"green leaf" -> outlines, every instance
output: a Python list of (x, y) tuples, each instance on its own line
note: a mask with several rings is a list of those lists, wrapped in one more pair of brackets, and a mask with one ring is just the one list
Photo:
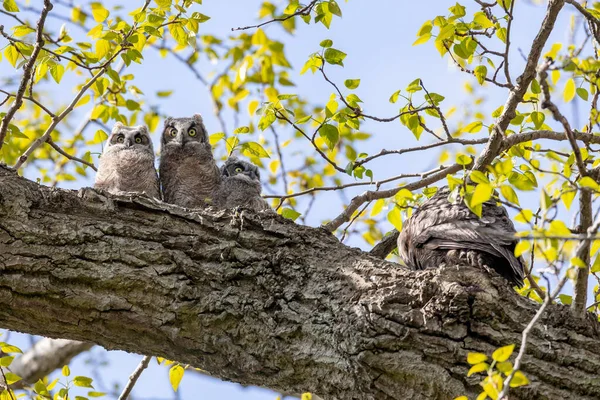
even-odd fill
[(488, 359), (487, 355), (486, 355), (482, 353), (468, 353), (467, 358), (467, 362), (472, 365), (477, 364), (484, 362)]
[(415, 46), (426, 43), (432, 36), (430, 33), (427, 33), (421, 36), (412, 43), (412, 46)]
[(576, 93), (579, 97), (585, 101), (589, 100), (588, 99), (588, 92), (585, 88), (581, 88), (581, 87), (576, 89)]
[(512, 344), (507, 346), (506, 346), (496, 349), (492, 355), (493, 360), (497, 362), (502, 362), (507, 361), (512, 354), (516, 345)]
[(98, 2), (94, 2), (90, 4), (92, 9), (92, 15), (95, 21), (100, 23), (104, 21), (108, 18), (109, 14), (109, 11), (100, 3)]
[(248, 157), (270, 158), (268, 153), (259, 143), (255, 142), (246, 142), (241, 144), (240, 148), (240, 152), (244, 155)]
[(343, 61), (347, 54), (339, 50), (332, 48), (327, 48), (324, 53), (324, 57), (326, 62), (333, 65), (338, 65), (343, 66)]
[(330, 150), (334, 149), (339, 140), (339, 133), (337, 127), (330, 124), (324, 124), (319, 130), (319, 134), (325, 141)]
[(487, 75), (487, 67), (484, 65), (480, 65), (474, 68), (474, 74), (478, 81), (481, 86), (485, 81), (485, 79)]
[(389, 102), (393, 104), (396, 103), (401, 92), (401, 90), (398, 90), (392, 94), (389, 100)]
[(6, 356), (0, 358), (0, 367), (9, 367), (11, 364), (14, 358), (13, 356)]
[(575, 81), (571, 77), (567, 82), (564, 89), (563, 96), (563, 100), (567, 103), (573, 100), (573, 99), (575, 95), (575, 86), (576, 88)]
[(93, 379), (88, 377), (82, 376), (75, 376), (73, 380), (74, 385), (80, 387), (85, 387), (94, 389), (92, 385)]
[(489, 180), (485, 174), (480, 171), (475, 170), (471, 172), (470, 177), (473, 182), (478, 183), (489, 184)]
[(11, 12), (19, 12), (20, 10), (17, 5), (15, 1), (16, 0), (4, 0), (3, 3), (3, 7), (6, 11)]
[(178, 364), (175, 364), (169, 371), (169, 380), (174, 391), (177, 392), (180, 383), (183, 377), (185, 371), (183, 367)]
[(56, 83), (60, 83), (64, 74), (65, 70), (64, 66), (60, 64), (55, 64), (50, 66), (50, 73)]
[(534, 78), (531, 83), (531, 90), (533, 94), (540, 94), (541, 92), (541, 88), (539, 82)]
[(6, 379), (6, 383), (9, 385), (13, 384), (13, 383), (17, 382), (22, 379), (21, 377), (11, 372), (5, 372), (4, 374)]
[(320, 46), (324, 48), (328, 48), (332, 46), (334, 41), (327, 39), (320, 42)]
[(350, 89), (354, 89), (358, 88), (360, 83), (360, 79), (346, 79), (344, 83), (347, 88)]
[(542, 126), (545, 120), (545, 116), (542, 112), (536, 111), (535, 111), (530, 114), (531, 119), (534, 124), (535, 128), (538, 129)]
[(567, 305), (571, 305), (572, 301), (572, 296), (564, 294), (559, 294), (559, 296), (558, 296), (562, 304)]
[(507, 201), (514, 204), (519, 205), (519, 200), (517, 195), (514, 189), (509, 185), (502, 185), (500, 189), (503, 196)]
[(281, 214), (284, 218), (293, 220), (294, 221), (302, 214), (290, 208), (284, 208)]
[(89, 391), (87, 395), (90, 397), (94, 397), (93, 398), (106, 396), (106, 393), (102, 392), (93, 391)]

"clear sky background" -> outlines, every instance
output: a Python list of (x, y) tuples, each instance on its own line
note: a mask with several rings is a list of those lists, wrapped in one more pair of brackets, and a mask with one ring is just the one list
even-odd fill
[[(299, 20), (297, 34), (289, 36), (275, 24), (264, 27), (266, 32), (284, 42), (288, 58), (294, 67), (293, 79), (298, 86), (287, 91), (309, 99), (314, 103), (325, 104), (333, 90), (319, 75), (307, 74), (300, 76), (299, 71), (310, 54), (319, 50), (319, 43), (324, 39), (333, 39), (334, 47), (348, 53), (344, 67), (328, 68), (328, 75), (342, 86), (345, 78), (361, 78), (361, 84), (356, 93), (363, 99), (365, 113), (383, 117), (396, 115), (399, 107), (388, 102), (390, 95), (398, 89), (403, 89), (416, 78), (422, 78), (429, 91), (440, 93), (446, 97), (441, 110), (458, 105), (457, 118), (467, 109), (474, 109), (462, 85), (469, 78), (440, 57), (431, 43), (412, 47), (417, 32), (424, 21), (447, 13), (447, 9), (456, 2), (445, 0), (414, 1), (404, 0), (351, 0), (346, 3), (338, 0), (343, 12), (343, 19), (335, 18), (329, 31), (322, 26), (307, 26)], [(160, 101), (151, 94), (161, 90), (175, 90), (168, 100), (162, 100), (162, 111), (173, 116), (188, 116), (198, 112), (202, 113), (209, 132), (214, 133), (222, 130), (213, 115), (211, 102), (206, 87), (193, 77), (187, 67), (170, 57), (163, 59), (153, 50), (147, 50), (143, 66), (133, 65), (127, 70), (135, 75), (137, 84), (154, 102)], [(264, 389), (248, 388), (187, 372), (176, 397), (168, 384), (167, 368), (158, 365), (153, 361), (150, 368), (144, 372), (134, 392), (135, 399), (267, 400), (276, 398), (276, 393)], [(261, 0), (205, 0), (203, 6), (195, 6), (196, 10), (211, 17), (210, 21), (201, 25), (201, 32), (224, 38), (231, 34), (231, 28), (255, 24)], [(99, 370), (104, 384), (99, 390), (108, 390), (116, 382), (123, 384), (142, 357), (117, 351), (108, 352), (96, 347), (92, 352), (78, 357), (70, 368), (76, 374), (93, 375), (88, 359), (105, 360), (109, 366)], [(517, 50), (527, 54), (544, 14), (545, 7), (522, 0), (517, 0), (514, 23), (511, 72), (514, 80), (525, 65)], [(417, 144), (412, 134), (397, 121), (385, 124), (366, 121), (362, 128), (375, 136), (359, 150), (372, 153), (383, 148), (391, 149), (411, 146)], [(436, 165), (438, 153), (435, 149), (426, 156), (415, 153), (386, 158), (372, 165), (376, 180), (404, 173), (425, 171)], [(337, 215), (350, 198), (365, 189), (348, 190), (342, 197), (337, 193), (322, 193), (307, 223), (316, 226), (323, 220)], [(506, 101), (506, 92), (490, 85), (476, 90), (487, 99), (480, 109), (488, 114)], [(568, 41), (571, 11), (567, 7), (561, 15), (549, 42)], [(75, 80), (66, 76), (61, 86), (69, 89), (62, 91), (52, 83), (46, 88), (57, 102), (67, 102), (73, 95), (71, 89)], [(203, 62), (199, 68), (207, 78), (224, 66)], [(26, 349), (30, 339), (13, 333), (10, 341)], [(91, 179), (67, 183), (63, 187), (76, 188), (93, 184)], [(0, 66), (0, 77), (16, 73), (4, 61)], [(120, 1), (129, 9), (138, 8), (142, 1)], [(229, 134), (235, 128), (232, 116), (225, 113)], [(368, 248), (360, 238), (352, 238), (348, 244)], [(292, 133), (290, 129), (281, 129), (282, 141), (290, 138)], [(0, 23), (12, 27), (13, 21), (0, 14)], [(238, 126), (247, 125), (249, 118), (247, 113), (243, 113)], [(537, 195), (522, 198), (522, 203), (537, 202)], [(25, 176), (37, 178), (35, 169), (26, 169)], [(266, 192), (283, 193), (280, 185), (274, 188), (266, 188)], [(39, 6), (42, 0), (31, 0), (30, 5)], [(474, 9), (472, 0), (464, 0), (464, 4)], [(51, 19), (50, 23), (60, 27), (61, 22)], [(158, 131), (152, 137), (158, 143)], [(570, 107), (563, 110), (570, 116)], [(112, 0), (104, 3), (116, 4)]]

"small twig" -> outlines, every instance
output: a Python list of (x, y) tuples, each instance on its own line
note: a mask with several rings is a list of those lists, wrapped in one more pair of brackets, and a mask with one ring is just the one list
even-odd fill
[(70, 155), (60, 148), (51, 138), (50, 136), (46, 141), (52, 148), (60, 154), (62, 155), (70, 160), (74, 161), (79, 162), (91, 168), (95, 171), (97, 171), (97, 169), (94, 165), (93, 163), (90, 163), (84, 160), (74, 156)]
[[(10, 122), (19, 108), (21, 107), (27, 86), (31, 78), (37, 58), (44, 44), (43, 33), (43, 29), (46, 18), (53, 6), (50, 0), (44, 0), (44, 6), (37, 24), (36, 33), (36, 43), (31, 55), (23, 68), (23, 75), (14, 102), (4, 116), (0, 124), (0, 149), (2, 148)], [(4, 28), (0, 25), (0, 31)]]
[(138, 380), (143, 371), (147, 368), (152, 357), (150, 356), (144, 356), (140, 363), (129, 378), (128, 382), (117, 400), (126, 400), (130, 394)]
[(232, 31), (252, 29), (253, 28), (259, 28), (265, 25), (275, 22), (282, 22), (299, 15), (309, 15), (313, 8), (316, 4), (318, 0), (314, 0), (305, 7), (298, 10), (294, 13), (285, 17), (279, 18), (275, 18), (257, 25), (234, 28), (231, 28)]

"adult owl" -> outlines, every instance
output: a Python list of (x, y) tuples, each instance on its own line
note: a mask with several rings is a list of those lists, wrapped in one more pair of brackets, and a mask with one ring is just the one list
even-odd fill
[(269, 205), (261, 196), (261, 187), (259, 170), (255, 165), (232, 156), (228, 158), (221, 168), (222, 180), (221, 184), (215, 195), (215, 205), (222, 208), (233, 208), (237, 207), (248, 208), (256, 211), (260, 211), (270, 209)]
[(442, 265), (469, 265), (487, 270), (494, 270), (514, 285), (522, 287), (524, 278), (524, 260), (520, 257), (515, 257), (514, 250), (518, 240), (514, 235), (516, 231), (505, 208), (497, 205), (493, 200), (483, 204), (481, 218), (471, 212), (460, 199), (454, 202), (449, 201), (450, 190), (446, 187), (441, 189), (421, 206), (405, 223), (398, 239), (398, 247), (401, 258), (411, 268), (420, 270), (428, 268), (436, 268)]
[(208, 135), (201, 116), (197, 114), (190, 118), (166, 118), (161, 139), (161, 152), (159, 169), (164, 201), (170, 203), (189, 208), (204, 207), (212, 203), (212, 195), (219, 185), (221, 180), (220, 172), (215, 162), (210, 144), (208, 139)]
[(130, 127), (117, 122), (114, 126), (105, 146), (99, 161), (98, 170), (96, 174), (94, 187), (105, 190), (112, 194), (135, 193), (144, 193), (149, 196), (160, 199), (159, 181), (155, 167), (155, 156), (152, 141), (146, 126), (136, 126)]

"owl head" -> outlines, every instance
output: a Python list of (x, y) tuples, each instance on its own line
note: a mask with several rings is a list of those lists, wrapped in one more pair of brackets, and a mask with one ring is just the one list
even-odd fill
[(109, 137), (104, 152), (112, 151), (133, 150), (138, 151), (142, 150), (154, 154), (152, 141), (149, 135), (148, 128), (143, 125), (130, 127), (125, 125), (120, 122), (116, 122)]
[(223, 178), (230, 177), (234, 177), (237, 179), (243, 179), (252, 181), (260, 183), (260, 175), (258, 167), (248, 162), (241, 160), (234, 156), (229, 157), (221, 168), (221, 173)]
[(164, 148), (189, 148), (208, 147), (210, 150), (210, 145), (208, 142), (208, 135), (201, 116), (196, 113), (193, 117), (179, 118), (175, 118), (169, 117), (165, 119), (163, 133), (161, 137), (161, 143)]

